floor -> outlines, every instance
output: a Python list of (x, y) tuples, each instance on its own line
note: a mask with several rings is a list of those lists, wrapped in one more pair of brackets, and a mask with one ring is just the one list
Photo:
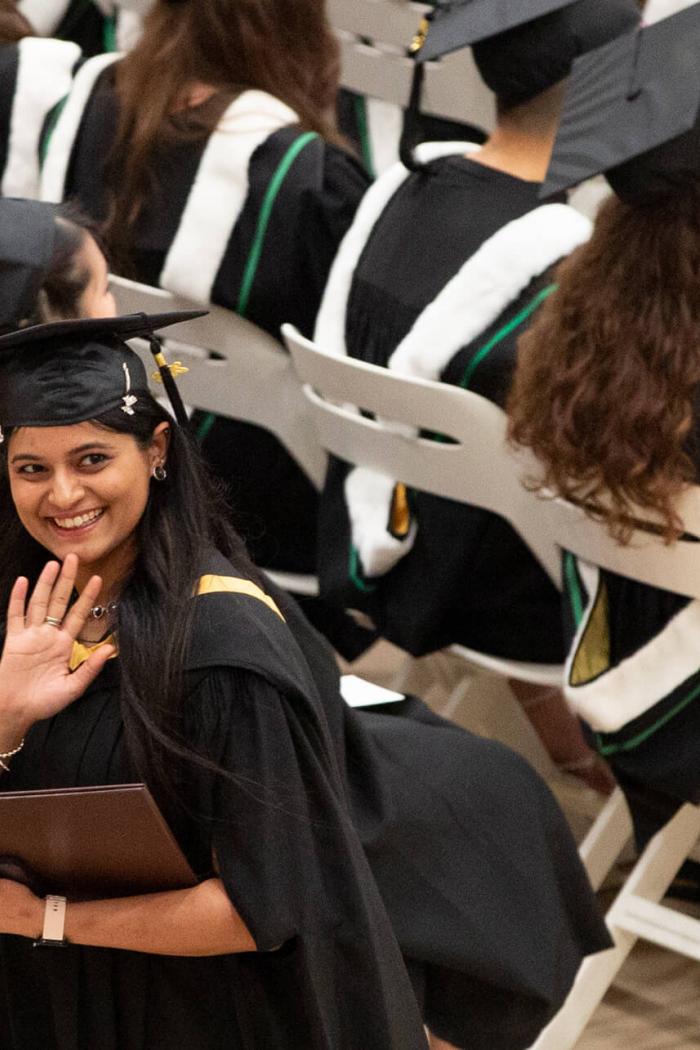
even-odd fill
[(576, 1046), (576, 1050), (620, 1050), (628, 1047), (638, 1050), (696, 1050), (700, 1047), (700, 964), (671, 952), (664, 951), (650, 944), (638, 943)]
[[(408, 663), (403, 653), (382, 642), (351, 668), (353, 672), (379, 684), (413, 692), (427, 700), (433, 708), (475, 732), (495, 736), (524, 753), (547, 779), (565, 811), (577, 839), (582, 838), (599, 809), (599, 797), (552, 767), (502, 681), (478, 674), (464, 675), (464, 664), (443, 656)], [(700, 965), (688, 959), (639, 941), (576, 1046), (576, 1050), (661, 1050), (700, 1050)], [(601, 898), (604, 908), (612, 900), (613, 888)], [(459, 694), (454, 693), (458, 681), (463, 686)]]

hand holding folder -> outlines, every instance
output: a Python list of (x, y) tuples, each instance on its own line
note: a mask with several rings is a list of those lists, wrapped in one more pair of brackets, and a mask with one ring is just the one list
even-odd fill
[[(60, 894), (73, 899), (96, 899), (191, 887), (197, 880), (146, 786), (142, 784), (119, 785), (0, 793), (0, 877), (16, 877), (24, 869), (44, 893)], [(6, 864), (14, 858), (20, 864), (14, 876)]]

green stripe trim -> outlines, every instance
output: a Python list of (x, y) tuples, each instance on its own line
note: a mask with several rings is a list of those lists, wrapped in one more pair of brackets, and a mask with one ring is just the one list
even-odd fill
[(361, 570), (359, 554), (357, 549), (352, 543), (350, 547), (349, 570), (349, 577), (351, 581), (358, 590), (365, 594), (370, 594), (375, 592), (377, 588), (376, 585), (369, 584), (363, 579)]
[(110, 53), (114, 53), (118, 51), (117, 31), (117, 23), (116, 14), (105, 18), (103, 33), (103, 44), (105, 52)]
[(363, 162), (369, 176), (374, 179), (376, 176), (374, 165), (373, 151), (369, 131), (367, 108), (367, 101), (365, 97), (359, 95), (354, 97), (354, 108), (361, 148)]
[(43, 169), (52, 138), (61, 115), (68, 101), (68, 94), (62, 99), (50, 110), (46, 123), (45, 129), (39, 145), (39, 167)]
[(574, 556), (567, 550), (564, 554), (564, 563), (565, 577), (571, 605), (571, 609), (575, 624), (578, 629), (584, 617), (584, 605)]
[(207, 413), (203, 418), (198, 427), (196, 433), (196, 440), (200, 445), (205, 441), (212, 429), (217, 419), (216, 413)]
[(236, 311), (242, 317), (246, 316), (250, 297), (259, 265), (269, 223), (274, 205), (287, 175), (294, 162), (303, 149), (318, 136), (316, 132), (307, 132), (294, 141), (281, 161), (268, 187), (261, 209), (253, 241), (244, 270)]
[[(236, 311), (241, 317), (246, 317), (250, 297), (258, 269), (273, 208), (287, 174), (299, 154), (307, 144), (318, 137), (317, 133), (309, 132), (302, 135), (293, 142), (280, 162), (271, 180), (263, 200), (254, 236), (245, 266), (240, 288)], [(202, 420), (196, 432), (196, 440), (200, 445), (206, 440), (217, 419), (215, 413), (207, 413)]]
[(676, 704), (671, 710), (667, 712), (654, 724), (630, 739), (620, 744), (603, 744), (601, 735), (598, 735), (598, 749), (604, 757), (623, 752), (628, 752), (639, 747), (693, 702), (700, 694), (700, 684), (685, 697)]
[(531, 302), (492, 337), (473, 357), (466, 368), (459, 385), (464, 389), (468, 388), (478, 367), (493, 349), (526, 321), (534, 312), (557, 288), (557, 284), (551, 284), (540, 291)]

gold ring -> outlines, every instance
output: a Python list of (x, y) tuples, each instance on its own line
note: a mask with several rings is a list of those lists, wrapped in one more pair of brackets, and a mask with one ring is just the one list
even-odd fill
[(62, 618), (53, 617), (51, 616), (46, 616), (44, 622), (49, 624), (57, 628), (62, 626)]

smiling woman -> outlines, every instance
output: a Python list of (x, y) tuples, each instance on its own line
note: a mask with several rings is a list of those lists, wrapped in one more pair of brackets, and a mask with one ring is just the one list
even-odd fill
[[(132, 568), (136, 553), (135, 531), (148, 503), (150, 478), (164, 467), (170, 428), (164, 419), (142, 437), (107, 429), (104, 419), (100, 425), (89, 421), (66, 427), (20, 428), (12, 433), (8, 447), (9, 479), (11, 495), (18, 519), (32, 538), (61, 561), (71, 552), (80, 556), (77, 584), (81, 590), (93, 573), (102, 576), (102, 604), (107, 605), (117, 599), (118, 584)], [(117, 424), (124, 420), (117, 415)]]
[[(44, 902), (10, 877), (0, 880), (0, 1030), (7, 1050), (74, 1050), (76, 1044), (132, 1050), (291, 1050), (422, 1050), (427, 1026), (437, 1047), (489, 1046), (489, 1050), (524, 1050), (564, 999), (583, 956), (609, 944), (564, 818), (543, 783), (520, 757), (437, 718), (415, 698), (407, 698), (388, 716), (346, 708), (333, 656), (288, 597), (277, 590), (252, 566), (185, 429), (150, 395), (144, 365), (126, 342), (192, 315), (51, 322), (0, 336), (0, 607), (8, 610), (0, 635), (0, 791), (146, 782), (199, 880), (194, 889), (109, 900), (67, 902), (64, 933), (69, 946), (39, 964), (30, 943), (41, 931)], [(31, 206), (15, 229), (15, 265), (0, 270), (0, 281), (28, 306), (44, 271), (28, 262), (54, 221)], [(53, 255), (44, 245), (44, 269)]]

